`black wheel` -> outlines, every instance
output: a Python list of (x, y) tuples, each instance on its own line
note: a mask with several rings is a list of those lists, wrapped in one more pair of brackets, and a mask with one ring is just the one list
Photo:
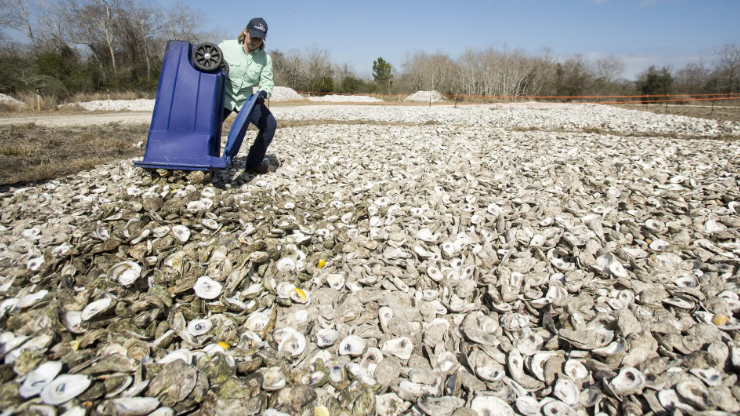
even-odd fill
[(222, 52), (218, 46), (212, 43), (202, 43), (195, 47), (192, 52), (192, 61), (195, 68), (203, 72), (215, 72), (221, 67), (223, 60), (223, 56)]
[(223, 61), (222, 66), (223, 72), (226, 77), (228, 77), (229, 73), (229, 66), (227, 62), (225, 61)]

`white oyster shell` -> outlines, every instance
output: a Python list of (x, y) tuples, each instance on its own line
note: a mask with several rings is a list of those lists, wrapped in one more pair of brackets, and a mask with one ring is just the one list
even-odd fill
[(86, 307), (83, 310), (80, 317), (84, 321), (90, 320), (95, 316), (99, 314), (108, 310), (112, 303), (113, 298), (105, 297), (91, 303)]
[(356, 335), (349, 335), (343, 339), (340, 343), (339, 348), (339, 355), (360, 356), (364, 352), (366, 345), (365, 340), (360, 337)]
[(325, 328), (317, 331), (316, 336), (317, 340), (316, 343), (319, 348), (324, 348), (333, 345), (339, 337), (339, 331), (332, 329)]
[(480, 396), (473, 399), (471, 403), (471, 408), (480, 415), (493, 416), (514, 416), (515, 414), (510, 405), (498, 397), (488, 396)]
[(45, 386), (52, 382), (57, 375), (61, 372), (63, 364), (59, 361), (48, 361), (29, 373), (18, 391), (19, 395), (24, 398), (28, 398), (39, 394)]
[(108, 275), (111, 280), (117, 281), (124, 286), (129, 286), (134, 283), (141, 276), (141, 267), (138, 263), (131, 261), (125, 261), (113, 265), (109, 271)]
[(45, 386), (40, 393), (41, 400), (46, 404), (55, 406), (70, 401), (81, 394), (88, 388), (91, 383), (90, 377), (83, 375), (61, 375), (56, 378)]
[(381, 350), (384, 353), (394, 355), (399, 358), (403, 360), (409, 359), (413, 350), (414, 346), (412, 342), (409, 338), (405, 337), (399, 337), (401, 338), (392, 339), (384, 343)]
[(213, 322), (209, 319), (197, 319), (189, 322), (187, 328), (189, 333), (194, 336), (199, 336), (208, 333), (213, 327)]
[(196, 282), (194, 286), (194, 290), (197, 296), (203, 299), (214, 299), (220, 295), (222, 291), (222, 285), (218, 282), (212, 279), (207, 276), (201, 276)]

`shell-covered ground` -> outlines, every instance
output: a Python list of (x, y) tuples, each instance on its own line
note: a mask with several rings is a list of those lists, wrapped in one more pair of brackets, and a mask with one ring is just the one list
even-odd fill
[(280, 128), (267, 154), (274, 171), (257, 177), (240, 173), (244, 154), (234, 169), (214, 174), (144, 171), (125, 161), (1, 195), (0, 226), (0, 407), (5, 414), (128, 415), (514, 415), (595, 415), (730, 414), (740, 412), (740, 311), (738, 147), (739, 124), (651, 114), (600, 106), (566, 105), (500, 105), (496, 106), (311, 109), (284, 114), (292, 120), (355, 120), (359, 123)]
[(332, 94), (318, 97), (308, 97), (308, 101), (323, 102), (383, 102), (383, 100), (376, 98), (368, 96), (358, 95), (336, 95)]

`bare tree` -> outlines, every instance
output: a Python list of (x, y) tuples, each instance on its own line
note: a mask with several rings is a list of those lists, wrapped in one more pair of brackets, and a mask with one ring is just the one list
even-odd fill
[(454, 91), (458, 85), (458, 73), (460, 70), (455, 62), (448, 56), (442, 53), (430, 54), (423, 52), (414, 52), (407, 55), (401, 66), (406, 74), (406, 82), (411, 84), (418, 90), (435, 90)]
[(8, 27), (9, 22), (12, 18), (11, 13), (12, 15), (12, 4), (10, 0), (0, 0), (0, 27)]
[(286, 77), (289, 81), (291, 87), (297, 87), (303, 78), (307, 77), (304, 69), (305, 65), (303, 64), (300, 51), (296, 49), (291, 49), (285, 56), (285, 71)]
[(137, 32), (139, 40), (143, 47), (143, 54), (145, 58), (146, 70), (146, 77), (150, 78), (151, 71), (150, 52), (149, 46), (153, 39), (159, 35), (165, 28), (164, 19), (164, 14), (162, 10), (158, 5), (148, 6), (140, 4), (133, 4), (129, 16), (128, 16)]
[(63, 2), (54, 2), (52, 3), (40, 2), (36, 4), (36, 18), (38, 25), (37, 30), (40, 40), (43, 44), (42, 48), (50, 49), (54, 49), (67, 44), (71, 37), (71, 28), (76, 20), (72, 15), (67, 3)]
[(727, 89), (729, 93), (733, 93), (735, 85), (735, 78), (740, 70), (740, 47), (734, 43), (724, 45), (724, 48), (717, 53), (719, 57), (719, 69), (726, 72), (727, 84)]
[(97, 63), (104, 80), (106, 79), (105, 69), (103, 63), (104, 47), (99, 38), (98, 33), (94, 24), (88, 17), (89, 12), (88, 8), (74, 0), (66, 0), (66, 8), (70, 25), (68, 27), (68, 41), (73, 44), (82, 45), (87, 47), (93, 60)]
[(175, 40), (182, 40), (197, 44), (197, 31), (199, 24), (199, 20), (197, 17), (197, 11), (192, 9), (186, 5), (180, 0), (175, 5), (167, 9), (167, 13), (165, 27), (165, 32), (168, 39)]
[[(117, 70), (113, 43), (113, 27), (117, 18), (118, 18), (119, 8), (116, 0), (92, 0), (99, 5), (99, 10), (103, 13), (98, 13), (94, 23), (98, 30), (103, 34), (109, 50), (114, 74)], [(93, 14), (94, 17), (97, 14)]]
[(620, 58), (614, 55), (610, 55), (606, 57), (596, 60), (596, 76), (606, 84), (609, 84), (616, 80), (625, 70), (625, 65)]
[(315, 43), (314, 43), (306, 48), (305, 53), (306, 68), (308, 77), (313, 78), (317, 78), (332, 77), (332, 65), (330, 53), (328, 49), (322, 47)]
[(117, 70), (114, 46), (114, 30), (120, 11), (120, 5), (118, 0), (67, 0), (70, 9), (78, 20), (80, 28), (77, 38), (87, 38), (87, 42), (79, 42), (90, 46), (93, 50), (93, 43), (102, 39), (108, 51), (114, 74)]
[(478, 52), (471, 48), (466, 48), (465, 50), (458, 59), (458, 66), (457, 66), (459, 77), (461, 90), (468, 95), (472, 95), (476, 93), (478, 79), (477, 75), (480, 71), (479, 70)]
[[(345, 78), (357, 78), (356, 72), (351, 64), (345, 63), (338, 65), (333, 65), (332, 71), (334, 79), (334, 85), (338, 86), (341, 85)], [(274, 59), (273, 64), (274, 66)]]
[(682, 69), (677, 72), (674, 81), (674, 85), (677, 91), (689, 94), (701, 94), (705, 89), (709, 79), (710, 71), (705, 66), (703, 60), (698, 63), (689, 63)]
[(26, 36), (30, 41), (35, 52), (38, 44), (34, 32), (33, 23), (33, 17), (29, 9), (30, 7), (28, 0), (2, 0), (0, 3), (0, 26), (2, 26), (14, 29)]

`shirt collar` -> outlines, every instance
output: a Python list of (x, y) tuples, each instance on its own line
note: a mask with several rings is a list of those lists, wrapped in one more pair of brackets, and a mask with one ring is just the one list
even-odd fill
[(241, 51), (245, 53), (245, 55), (253, 55), (259, 50), (260, 50), (259, 48), (251, 52), (247, 53), (244, 48), (243, 43), (239, 43), (238, 39), (237, 38), (236, 42), (240, 45)]

